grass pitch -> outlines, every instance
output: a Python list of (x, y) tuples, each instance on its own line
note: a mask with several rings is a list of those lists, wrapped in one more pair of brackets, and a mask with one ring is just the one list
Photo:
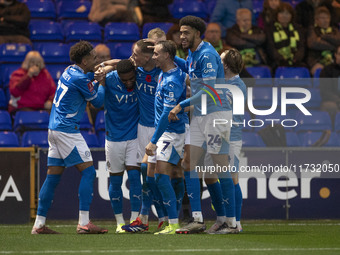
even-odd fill
[[(0, 254), (139, 254), (182, 254), (186, 253), (193, 254), (249, 254), (254, 255), (273, 254), (277, 255), (284, 254), (340, 254), (340, 220), (276, 221), (244, 221), (242, 225), (245, 232), (234, 235), (210, 235), (206, 234), (186, 235), (173, 235), (155, 236), (151, 233), (156, 230), (156, 223), (151, 224), (149, 233), (135, 234), (115, 234), (115, 223), (104, 221), (93, 221), (97, 225), (109, 228), (109, 233), (102, 235), (79, 235), (75, 233), (77, 223), (73, 221), (49, 221), (49, 227), (64, 234), (60, 235), (30, 235), (32, 224), (26, 225), (0, 225)], [(207, 227), (211, 226), (213, 222), (208, 222)]]

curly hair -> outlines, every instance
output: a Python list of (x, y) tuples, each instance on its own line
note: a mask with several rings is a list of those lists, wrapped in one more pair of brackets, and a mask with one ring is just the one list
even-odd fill
[(206, 25), (204, 21), (200, 18), (195, 16), (190, 16), (190, 15), (182, 18), (179, 23), (180, 27), (183, 26), (189, 26), (195, 29), (200, 32), (200, 36), (201, 36), (205, 33), (206, 27)]
[(80, 41), (71, 47), (70, 50), (69, 54), (70, 58), (71, 61), (77, 64), (80, 64), (82, 60), (85, 56), (90, 55), (90, 53), (93, 49), (93, 48), (92, 44), (86, 41)]

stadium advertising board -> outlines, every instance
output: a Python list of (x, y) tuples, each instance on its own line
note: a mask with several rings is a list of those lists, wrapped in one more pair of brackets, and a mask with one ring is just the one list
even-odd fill
[[(244, 196), (243, 204), (242, 217), (246, 219), (284, 219), (288, 217), (292, 219), (297, 218), (339, 218), (340, 212), (340, 192), (339, 188), (340, 183), (339, 172), (330, 176), (316, 171), (306, 171), (306, 161), (310, 164), (339, 164), (339, 150), (316, 149), (312, 150), (292, 150), (258, 149), (252, 150), (246, 149), (240, 163), (246, 170), (240, 173), (240, 183)], [(73, 167), (66, 170), (56, 191), (55, 198), (48, 216), (53, 219), (78, 219), (78, 187), (80, 179), (80, 173)], [(97, 172), (97, 177), (95, 182), (93, 202), (91, 206), (90, 217), (94, 219), (110, 219), (114, 218), (108, 195), (108, 174), (106, 168), (104, 149), (92, 150), (93, 161)], [(214, 219), (215, 214), (212, 210), (208, 191), (205, 187), (202, 197), (202, 205), (205, 218)], [(124, 212), (125, 219), (130, 218), (129, 194), (128, 190), (129, 184), (125, 173), (123, 180)], [(44, 181), (46, 176), (47, 150), (40, 150), (39, 157), (40, 187)], [(287, 172), (282, 169), (282, 165), (295, 166), (298, 170)], [(256, 171), (251, 169), (259, 169), (260, 165), (264, 171)], [(267, 165), (267, 170), (263, 167)], [(304, 166), (299, 168), (300, 164)]]

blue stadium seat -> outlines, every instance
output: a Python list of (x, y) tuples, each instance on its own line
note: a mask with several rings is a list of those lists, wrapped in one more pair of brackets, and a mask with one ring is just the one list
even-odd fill
[(44, 59), (45, 63), (70, 63), (69, 54), (69, 52), (70, 48), (68, 44), (59, 43), (47, 42), (45, 43), (39, 43), (35, 44), (35, 49), (38, 50)]
[(30, 32), (30, 39), (34, 41), (56, 41), (63, 42), (64, 38), (63, 32), (60, 23), (59, 23), (52, 21), (48, 21), (35, 20), (31, 21), (29, 26)]
[(153, 29), (158, 27), (158, 28), (162, 29), (165, 33), (167, 33), (169, 29), (173, 26), (173, 23), (165, 22), (154, 22), (152, 23), (145, 23), (143, 27), (142, 33), (142, 37), (145, 38), (147, 38), (147, 35), (149, 31)]
[(209, 16), (208, 15), (205, 4), (203, 2), (195, 1), (177, 1), (173, 3), (173, 5), (169, 9), (171, 13), (174, 18), (179, 19), (185, 16), (190, 15), (196, 16), (205, 19)]
[(31, 18), (42, 19), (56, 19), (57, 14), (56, 12), (56, 8), (54, 2), (51, 0), (23, 0), (25, 1), (21, 1), (26, 4), (29, 9), (31, 14)]
[(93, 127), (89, 120), (89, 118), (87, 112), (85, 112), (82, 119), (80, 120), (79, 125), (80, 130), (91, 130)]
[(66, 69), (67, 65), (53, 64), (48, 64), (50, 65), (46, 66), (47, 69), (51, 75), (54, 80), (57, 86), (58, 81), (60, 77), (64, 71)]
[[(300, 137), (302, 146), (307, 147), (309, 147), (313, 145), (316, 141), (322, 137), (322, 132), (309, 132), (302, 134)], [(340, 143), (339, 138), (335, 132), (332, 132), (327, 143), (323, 146), (328, 147), (339, 147), (340, 145)]]
[(0, 147), (19, 147), (19, 143), (17, 135), (13, 132), (3, 131), (5, 132), (0, 132)]
[(4, 90), (2, 89), (0, 89), (0, 109), (2, 109), (6, 110), (8, 105), (8, 100)]
[(10, 80), (10, 76), (13, 72), (21, 67), (21, 63), (8, 63), (6, 64), (2, 64), (0, 68), (1, 69), (0, 74), (1, 72), (1, 76), (0, 78), (4, 88), (6, 86), (8, 85)]
[[(272, 105), (273, 97), (273, 91), (272, 87), (254, 87), (253, 90), (253, 98), (252, 96), (253, 101), (253, 105), (256, 109), (259, 108), (269, 109)], [(279, 90), (278, 92), (278, 97), (279, 95)], [(278, 103), (279, 101), (281, 99), (278, 99)]]
[(136, 23), (128, 22), (111, 22), (107, 24), (106, 25), (104, 31), (104, 40), (105, 42), (114, 41), (136, 41), (140, 39), (139, 31), (139, 27)]
[(27, 53), (32, 50), (31, 46), (27, 44), (21, 44), (10, 43), (6, 44), (0, 44), (0, 62), (11, 62), (22, 63)]
[(297, 133), (309, 131), (315, 131), (332, 130), (332, 123), (330, 117), (328, 113), (323, 111), (311, 110), (311, 116), (306, 116), (301, 112), (298, 113), (295, 117), (298, 123), (298, 125), (294, 128)]
[(14, 125), (14, 130), (17, 132), (22, 132), (28, 130), (47, 130), (49, 121), (49, 114), (45, 111), (18, 111), (15, 116)]
[(36, 146), (44, 148), (46, 148), (49, 146), (48, 141), (48, 131), (27, 131), (22, 135), (21, 144), (22, 142), (22, 147), (27, 147)]
[(242, 147), (265, 147), (265, 146), (264, 142), (263, 142), (261, 137), (257, 134), (253, 132), (243, 132), (242, 135)]
[(338, 133), (340, 133), (340, 113), (337, 113), (335, 118), (334, 131)]
[(213, 12), (216, 5), (217, 0), (212, 0), (208, 1), (204, 1), (206, 5), (206, 9), (209, 15), (210, 16), (211, 16)]
[(256, 21), (259, 15), (262, 11), (263, 7), (263, 1), (261, 0), (255, 0), (251, 1), (253, 2), (253, 16), (254, 14)]
[(102, 40), (101, 26), (97, 23), (84, 21), (73, 21), (75, 22), (70, 22), (65, 25), (64, 27), (65, 41), (68, 42), (83, 40), (90, 41), (96, 41), (101, 42)]
[(3, 131), (5, 130), (10, 131), (14, 128), (12, 128), (12, 123), (10, 115), (7, 111), (1, 110), (0, 111), (0, 130)]
[(251, 118), (250, 114), (247, 110), (244, 115), (245, 123), (245, 125), (242, 130), (247, 132), (251, 132), (253, 129), (252, 127), (248, 126), (248, 122)]
[(96, 117), (95, 124), (95, 128), (96, 132), (101, 131), (105, 131), (105, 119), (104, 112), (103, 110), (99, 112), (98, 113)]
[(132, 49), (133, 43), (131, 42), (124, 42), (120, 43), (108, 43), (107, 45), (110, 49), (112, 58), (122, 59), (126, 59), (130, 57), (132, 53)]
[[(272, 125), (272, 121), (268, 119), (275, 119), (274, 124), (280, 124), (282, 120), (288, 119), (292, 119), (291, 118), (288, 112), (287, 112), (286, 116), (282, 116), (280, 110), (277, 110), (272, 113), (273, 114), (262, 116), (264, 115), (258, 115), (254, 118), (257, 119), (262, 120), (264, 123), (263, 127), (255, 127), (254, 130), (257, 131), (267, 126)], [(285, 122), (286, 125), (294, 125), (294, 122), (287, 122), (289, 121)], [(293, 129), (290, 127), (284, 127), (286, 131), (290, 131)], [(253, 124), (255, 125), (259, 125), (262, 123), (258, 122), (257, 122)]]
[(98, 136), (99, 146), (101, 147), (105, 147), (105, 131), (100, 131), (98, 132)]
[(100, 147), (99, 144), (97, 136), (93, 133), (92, 133), (85, 131), (81, 131), (81, 133), (85, 140), (88, 146), (89, 147), (91, 148), (96, 147)]
[(283, 87), (287, 86), (300, 87), (311, 87), (312, 85), (310, 74), (308, 69), (304, 67), (278, 67), (275, 72), (275, 85)]
[(255, 85), (258, 86), (272, 86), (273, 84), (271, 73), (269, 68), (264, 66), (260, 66), (258, 67), (247, 67), (246, 69), (255, 79)]
[(71, 1), (65, 0), (61, 1), (60, 0), (58, 4), (57, 2), (57, 10), (58, 18), (61, 19), (86, 19), (87, 21), (88, 16), (91, 6), (91, 2), (87, 0), (73, 0)]
[(316, 70), (314, 74), (313, 81), (313, 87), (318, 88), (319, 88), (320, 82), (320, 74), (322, 69), (320, 68)]
[[(305, 88), (308, 89), (310, 91), (311, 95), (311, 99), (307, 102), (303, 104), (306, 108), (311, 109), (319, 109), (321, 104), (321, 98), (319, 89), (315, 88)], [(300, 99), (305, 97), (305, 95), (301, 93), (287, 93), (287, 98), (292, 99)], [(292, 108), (296, 108), (296, 106), (294, 105), (287, 105), (287, 109)]]
[(296, 133), (294, 132), (286, 132), (286, 143), (288, 147), (297, 147), (301, 146), (300, 141)]

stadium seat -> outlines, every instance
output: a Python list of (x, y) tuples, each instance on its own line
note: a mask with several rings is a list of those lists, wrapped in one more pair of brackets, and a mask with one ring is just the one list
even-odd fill
[[(254, 87), (253, 90), (253, 95), (252, 97), (253, 101), (253, 105), (256, 109), (259, 108), (269, 109), (272, 105), (273, 101), (273, 91), (272, 87)], [(281, 99), (278, 99), (278, 104), (280, 100)], [(279, 96), (279, 90), (278, 92), (278, 98)]]
[(167, 33), (169, 29), (173, 26), (173, 23), (165, 22), (154, 22), (152, 23), (145, 23), (143, 27), (142, 33), (142, 37), (145, 38), (147, 38), (148, 32), (153, 29), (158, 27), (164, 31), (166, 33)]
[(49, 146), (48, 141), (48, 131), (27, 131), (22, 135), (21, 144), (22, 142), (22, 147), (27, 147), (36, 146), (44, 148), (46, 148)]
[(25, 1), (21, 1), (26, 4), (30, 11), (31, 17), (31, 18), (36, 19), (56, 19), (57, 14), (56, 12), (56, 8), (54, 2), (51, 0), (23, 0)]
[(275, 86), (279, 86), (283, 87), (288, 86), (307, 87), (311, 87), (312, 85), (310, 74), (308, 69), (304, 67), (278, 67), (275, 72)]
[(315, 88), (319, 88), (320, 82), (320, 74), (322, 69), (320, 68), (316, 70), (314, 74), (313, 81), (313, 87)]
[(104, 40), (105, 42), (114, 41), (136, 41), (140, 39), (139, 31), (139, 27), (136, 23), (128, 22), (111, 22), (107, 24), (106, 25), (104, 31)]
[(3, 131), (5, 132), (0, 132), (0, 147), (19, 147), (19, 143), (17, 135), (13, 132)]
[(262, 67), (247, 67), (246, 69), (255, 79), (255, 85), (258, 86), (271, 86), (273, 85), (271, 73), (269, 68), (264, 66), (260, 66)]
[(98, 113), (96, 117), (95, 124), (95, 128), (96, 132), (101, 131), (105, 131), (105, 119), (104, 112), (103, 110), (99, 112)]
[[(310, 91), (311, 95), (311, 99), (307, 102), (303, 104), (306, 108), (311, 109), (319, 109), (320, 107), (321, 102), (321, 98), (319, 89), (315, 88), (305, 88), (308, 89)], [(304, 98), (305, 96), (304, 94), (300, 93), (287, 93), (287, 98), (292, 99), (297, 99)], [(296, 108), (296, 106), (294, 105), (287, 105), (287, 109), (290, 108)]]
[[(287, 112), (286, 116), (282, 116), (280, 110), (276, 110), (276, 111), (269, 115), (264, 115), (266, 116), (261, 115), (257, 115), (255, 118), (263, 121), (264, 125), (261, 127), (254, 127), (254, 130), (257, 131), (267, 126), (272, 125), (272, 121), (269, 119), (273, 119), (274, 124), (280, 124), (281, 126), (281, 122), (286, 119), (291, 119), (291, 117), (288, 112)], [(289, 127), (284, 127), (286, 131), (292, 131), (293, 128)], [(285, 124), (291, 126), (289, 125), (294, 125), (294, 122), (290, 122), (286, 121)], [(254, 125), (256, 125), (260, 126), (261, 123), (259, 122), (254, 122), (253, 126)]]
[(173, 5), (169, 9), (171, 13), (174, 18), (179, 19), (185, 16), (190, 15), (196, 16), (205, 19), (209, 16), (208, 15), (205, 4), (203, 2), (195, 1), (177, 1), (173, 3)]
[(8, 100), (4, 90), (2, 89), (0, 89), (0, 109), (6, 110), (8, 105)]
[(6, 44), (0, 44), (0, 62), (22, 63), (27, 53), (32, 50), (31, 46), (28, 44), (22, 44), (8, 43)]
[(10, 131), (14, 128), (12, 128), (12, 123), (10, 115), (7, 111), (1, 110), (0, 111), (0, 130), (3, 131), (5, 130)]
[(263, 142), (261, 137), (257, 134), (252, 132), (243, 132), (242, 135), (242, 147), (265, 147), (265, 146), (264, 142)]
[(7, 64), (2, 64), (0, 68), (1, 69), (0, 74), (1, 72), (1, 77), (0, 77), (3, 87), (5, 87), (9, 84), (10, 78), (10, 76), (13, 72), (21, 67), (21, 63), (5, 63)]
[(51, 75), (54, 80), (57, 86), (58, 82), (58, 81), (60, 77), (64, 71), (66, 69), (67, 65), (53, 64), (48, 64), (50, 65), (46, 66), (47, 69)]
[(85, 112), (82, 119), (80, 120), (79, 125), (80, 130), (91, 130), (93, 127), (89, 120), (89, 118), (87, 112)]
[(30, 39), (33, 41), (50, 41), (63, 42), (64, 38), (63, 32), (60, 23), (59, 23), (52, 21), (48, 21), (35, 20), (31, 21), (29, 26), (30, 32)]
[(250, 132), (254, 129), (248, 125), (248, 122), (251, 118), (250, 114), (247, 110), (244, 115), (245, 123), (245, 124), (242, 130), (248, 132)]
[(335, 118), (334, 131), (338, 133), (340, 133), (340, 113), (337, 113)]
[(132, 53), (132, 49), (133, 43), (131, 42), (124, 42), (120, 43), (108, 43), (107, 45), (110, 49), (112, 58), (122, 59), (126, 59), (130, 57)]
[(105, 131), (100, 131), (98, 132), (98, 136), (99, 146), (101, 147), (105, 147)]
[(211, 0), (209, 1), (204, 1), (204, 2), (206, 5), (206, 9), (209, 15), (210, 16), (211, 16), (213, 12), (216, 5), (217, 0)]
[(253, 16), (254, 14), (256, 21), (259, 15), (262, 11), (263, 7), (263, 1), (261, 0), (255, 0), (251, 1), (253, 2), (253, 11), (252, 9), (253, 14)]
[(15, 116), (14, 125), (14, 130), (17, 132), (23, 132), (27, 130), (47, 130), (49, 121), (49, 114), (45, 111), (18, 111)]
[(86, 19), (87, 21), (88, 16), (91, 6), (91, 2), (87, 0), (73, 0), (71, 1), (65, 0), (61, 1), (60, 0), (58, 4), (57, 2), (57, 9), (58, 19)]
[(300, 141), (296, 133), (294, 132), (286, 132), (286, 143), (288, 147), (297, 147), (301, 146)]
[(295, 128), (295, 130), (297, 133), (309, 131), (317, 131), (332, 130), (332, 123), (329, 115), (327, 112), (314, 110), (310, 111), (312, 115), (311, 116), (307, 115), (305, 115), (301, 112), (297, 113), (296, 117), (295, 117), (298, 124)]
[(45, 63), (68, 63), (70, 62), (69, 55), (69, 50), (70, 48), (68, 44), (58, 43), (49, 42), (45, 43), (39, 43), (35, 44), (35, 49), (38, 50), (44, 59)]
[(96, 41), (101, 42), (102, 40), (102, 34), (100, 25), (98, 23), (83, 21), (74, 21), (67, 23), (64, 27), (65, 41), (68, 42), (83, 40), (90, 41)]
[(93, 133), (92, 133), (85, 131), (81, 131), (81, 133), (85, 140), (88, 146), (89, 147), (91, 148), (96, 147), (100, 147), (99, 144), (97, 136)]
[[(300, 137), (302, 146), (306, 147), (310, 147), (311, 146), (322, 137), (323, 132), (309, 132), (302, 134)], [(324, 145), (322, 146), (329, 147), (339, 147), (340, 145), (340, 143), (339, 138), (335, 132), (332, 132), (329, 137), (328, 142)]]

